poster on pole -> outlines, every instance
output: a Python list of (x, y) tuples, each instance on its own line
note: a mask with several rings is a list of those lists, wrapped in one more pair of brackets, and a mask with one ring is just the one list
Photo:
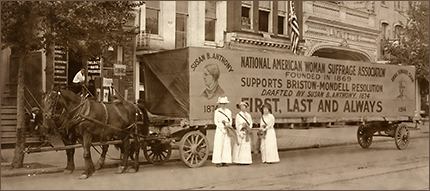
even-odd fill
[(126, 65), (124, 64), (117, 63), (115, 64), (114, 65), (114, 75), (117, 76), (126, 76)]

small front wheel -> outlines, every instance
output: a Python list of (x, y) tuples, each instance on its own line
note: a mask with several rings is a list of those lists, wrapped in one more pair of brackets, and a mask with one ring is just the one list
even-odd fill
[(155, 165), (161, 165), (167, 161), (170, 158), (172, 150), (170, 144), (164, 144), (159, 141), (148, 141), (150, 142), (145, 141), (142, 145), (142, 149), (145, 157), (147, 161)]
[(370, 147), (371, 144), (373, 139), (373, 134), (368, 135), (370, 134), (366, 131), (366, 129), (364, 125), (360, 125), (358, 128), (357, 133), (357, 139), (359, 144), (362, 148), (366, 148)]
[(408, 145), (409, 144), (409, 140), (410, 134), (408, 129), (406, 125), (399, 125), (396, 129), (394, 139), (395, 137), (395, 141), (396, 147), (400, 150), (405, 149)]
[(208, 157), (209, 153), (209, 149), (208, 140), (206, 136), (202, 133), (199, 131), (190, 131), (183, 136), (180, 142), (179, 149), (181, 160), (189, 167), (193, 168), (202, 166), (206, 161)]

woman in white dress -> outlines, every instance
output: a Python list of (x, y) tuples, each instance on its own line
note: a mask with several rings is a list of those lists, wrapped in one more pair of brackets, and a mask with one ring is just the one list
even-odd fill
[(216, 126), (216, 129), (214, 137), (214, 146), (212, 158), (212, 163), (216, 164), (217, 167), (224, 166), (228, 166), (227, 164), (232, 162), (232, 153), (231, 142), (230, 138), (227, 133), (228, 133), (227, 127), (231, 127), (232, 123), (231, 112), (225, 105), (229, 102), (227, 97), (219, 97), (217, 103), (221, 106), (215, 110), (214, 117), (214, 122)]
[(251, 140), (250, 136), (252, 125), (252, 118), (250, 114), (246, 111), (249, 106), (247, 102), (242, 102), (237, 105), (237, 106), (240, 110), (235, 119), (235, 125), (237, 133), (238, 139), (239, 144), (235, 144), (233, 148), (233, 163), (242, 164), (251, 164), (252, 162), (251, 147)]
[(271, 106), (267, 104), (264, 104), (261, 108), (262, 118), (261, 116), (260, 125), (260, 131), (261, 131), (263, 135), (261, 139), (261, 143), (260, 147), (261, 151), (262, 162), (266, 164), (269, 164), (280, 161), (278, 153), (276, 135), (274, 127), (275, 121), (275, 119), (273, 115), (272, 116)]

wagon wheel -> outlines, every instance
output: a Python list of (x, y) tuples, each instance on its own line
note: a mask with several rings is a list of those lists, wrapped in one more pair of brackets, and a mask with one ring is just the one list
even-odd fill
[(171, 144), (163, 144), (159, 142), (153, 141), (147, 142), (149, 141), (144, 141), (142, 145), (142, 149), (145, 157), (147, 161), (155, 165), (160, 165), (167, 161), (170, 158), (172, 149), (170, 145)]
[(357, 139), (359, 144), (362, 148), (366, 148), (370, 147), (371, 144), (373, 139), (373, 135), (370, 135), (366, 134), (365, 127), (364, 125), (360, 125), (358, 128), (357, 133)]
[(193, 131), (186, 133), (182, 138), (180, 142), (179, 149), (181, 160), (189, 167), (193, 168), (202, 166), (206, 161), (208, 157), (209, 153), (209, 150), (208, 141), (205, 135), (199, 131)]
[(395, 141), (396, 147), (400, 150), (404, 149), (408, 146), (409, 142), (409, 139), (410, 135), (407, 126), (403, 125), (399, 125), (396, 129), (394, 139), (395, 137)]

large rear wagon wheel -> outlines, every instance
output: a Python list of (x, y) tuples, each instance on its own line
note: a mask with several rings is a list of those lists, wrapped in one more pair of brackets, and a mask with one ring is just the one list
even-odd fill
[(170, 158), (172, 150), (170, 144), (163, 144), (158, 141), (144, 141), (142, 144), (142, 148), (144, 155), (148, 162), (149, 162), (155, 165), (161, 165), (167, 161)]
[(368, 134), (368, 132), (366, 132), (365, 127), (364, 125), (360, 125), (358, 128), (357, 133), (357, 138), (359, 145), (363, 148), (368, 148), (372, 144), (373, 138), (373, 134), (371, 135)]
[(394, 135), (396, 147), (400, 150), (404, 149), (408, 146), (409, 142), (410, 134), (408, 129), (406, 125), (400, 125), (396, 128), (395, 133), (395, 137)]
[(208, 157), (209, 153), (209, 149), (208, 140), (206, 136), (202, 133), (199, 131), (190, 131), (183, 136), (180, 142), (179, 149), (181, 159), (188, 167), (193, 168), (202, 166), (206, 161)]

